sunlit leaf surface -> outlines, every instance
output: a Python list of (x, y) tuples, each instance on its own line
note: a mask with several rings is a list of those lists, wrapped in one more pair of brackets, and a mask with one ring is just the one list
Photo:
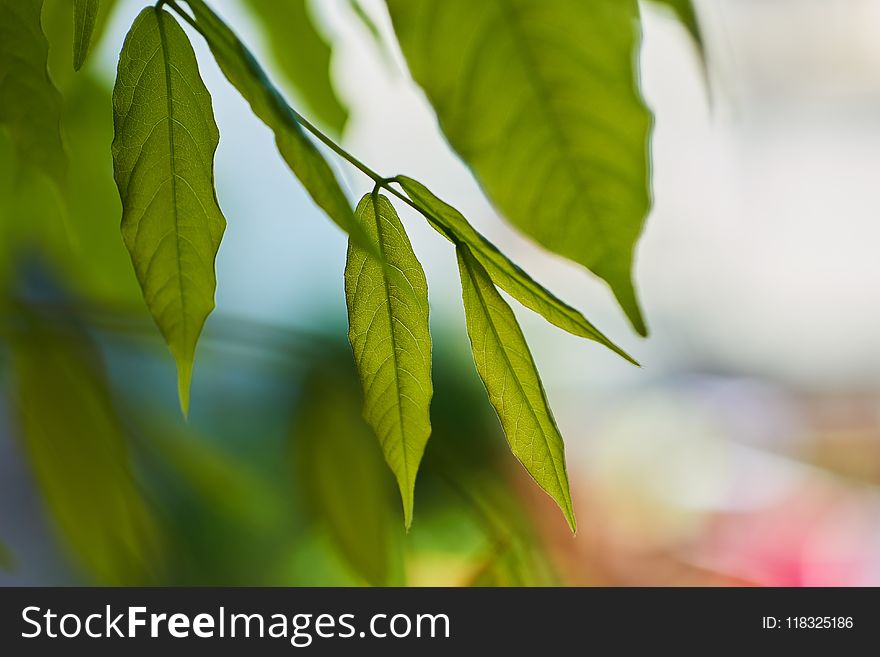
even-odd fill
[(639, 44), (639, 15), (636, 0), (483, 0), (388, 0), (391, 17), (412, 74), (433, 105), (450, 144), (473, 170), (485, 191), (506, 218), (545, 247), (582, 264), (608, 282), (638, 333), (647, 333), (632, 283), (633, 250), (650, 206), (648, 147), (651, 119), (637, 85), (637, 56)]
[(115, 176), (123, 207), (122, 232), (147, 303), (177, 363), (180, 401), (185, 414), (188, 410), (190, 381), (196, 345), (206, 319), (213, 308), (216, 284), (215, 260), (226, 222), (214, 195), (213, 158), (220, 137), (213, 116), (211, 98), (200, 77), (191, 44), (175, 19), (164, 10), (149, 7), (141, 12), (129, 32), (120, 55), (113, 101), (115, 136), (112, 148)]
[(364, 416), (379, 438), (386, 460), (397, 478), (403, 502), (406, 527), (411, 524), (416, 475), (431, 430), (429, 413), (432, 394), (431, 355), (427, 285), (424, 273), (394, 208), (384, 196), (367, 194), (357, 207), (357, 216), (390, 268), (397, 270), (402, 276), (392, 278), (379, 261), (362, 248), (350, 243), (345, 272), (345, 287), (349, 319), (349, 337), (364, 391)]
[(535, 364), (513, 312), (498, 292), (485, 269), (471, 253), (467, 246), (461, 245), (457, 250), (467, 327), (476, 366), (503, 427), (512, 452), (535, 480), (560, 506), (572, 530), (576, 528), (565, 463), (564, 444), (551, 411)]
[(475, 258), (485, 267), (493, 282), (528, 308), (538, 313), (553, 324), (575, 335), (597, 341), (634, 363), (632, 358), (607, 338), (579, 312), (562, 301), (534, 280), (475, 229), (461, 213), (435, 196), (419, 182), (405, 176), (397, 176), (397, 180), (410, 197), (418, 206), (435, 229), (454, 241), (466, 244)]

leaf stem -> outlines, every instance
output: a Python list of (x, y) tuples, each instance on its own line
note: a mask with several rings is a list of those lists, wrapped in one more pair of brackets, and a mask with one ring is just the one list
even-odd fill
[(335, 142), (293, 108), (290, 109), (301, 126), (332, 151), (371, 179), (375, 183), (375, 187), (384, 189), (423, 215), (427, 216), (422, 208), (403, 193), (392, 187), (391, 183), (396, 182), (396, 177), (385, 177), (373, 170)]
[(332, 151), (371, 179), (375, 184), (375, 188), (382, 188), (402, 201), (423, 215), (427, 217), (425, 211), (405, 194), (392, 187), (391, 183), (396, 182), (396, 177), (384, 177), (363, 163), (335, 142), (293, 108), (290, 109), (301, 126), (308, 131), (317, 139)]
[[(424, 210), (403, 193), (392, 187), (391, 183), (396, 182), (396, 178), (383, 176), (362, 162), (315, 126), (296, 110), (288, 105), (288, 109), (299, 124), (334, 153), (375, 182), (376, 187), (380, 187), (396, 197), (426, 217), (428, 216)], [(180, 6), (175, 0), (158, 0), (157, 8), (164, 4), (171, 8), (186, 22), (204, 38), (208, 40), (207, 36), (194, 19), (186, 12)]]

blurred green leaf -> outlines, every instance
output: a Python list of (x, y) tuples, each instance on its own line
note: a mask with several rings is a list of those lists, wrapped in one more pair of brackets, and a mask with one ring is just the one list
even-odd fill
[(372, 244), (355, 218), (350, 205), (333, 171), (323, 156), (305, 133), (295, 113), (272, 83), (251, 53), (219, 17), (201, 0), (185, 0), (192, 10), (196, 27), (205, 38), (224, 75), (250, 105), (253, 111), (275, 134), (276, 144), (282, 157), (318, 206), (341, 228), (362, 245)]
[(354, 15), (367, 31), (378, 49), (386, 64), (390, 66), (394, 65), (393, 56), (388, 47), (376, 23), (358, 0), (349, 0), (349, 7)]
[[(77, 163), (67, 171), (68, 183), (61, 194), (56, 193), (33, 167), (19, 167), (16, 172), (5, 144), (0, 145), (0, 169), (10, 171), (10, 177), (0, 184), (0, 218), (6, 233), (0, 241), (0, 260), (6, 257), (12, 262), (23, 254), (36, 252), (59, 273), (75, 292), (91, 301), (125, 305), (138, 309), (142, 308), (141, 294), (129, 255), (119, 234), (120, 199), (114, 181), (110, 146), (113, 136), (113, 125), (107, 113), (112, 106), (110, 85), (88, 66), (78, 74), (73, 71), (71, 56), (74, 39), (70, 0), (45, 0), (41, 23), (49, 41), (49, 72), (63, 95), (65, 144), (70, 159)], [(112, 0), (102, 0), (91, 42), (97, 44), (116, 3)], [(4, 142), (5, 135), (0, 134), (0, 142)]]
[(196, 345), (206, 319), (214, 307), (214, 295), (216, 287), (215, 260), (226, 222), (215, 198), (213, 160), (219, 137), (209, 94), (200, 77), (195, 56), (186, 34), (168, 12), (150, 6), (139, 14), (127, 36), (120, 55), (113, 100), (115, 135), (112, 147), (115, 177), (123, 206), (122, 233), (149, 308), (177, 363), (180, 403), (185, 415), (188, 411), (190, 382)]
[[(74, 67), (77, 45), (77, 33), (76, 16), (71, 20), (72, 0), (43, 0), (42, 25), (49, 43), (48, 69), (52, 80), (65, 98), (65, 113), (67, 109), (66, 101), (70, 88), (76, 85), (80, 77)], [(94, 19), (89, 45), (89, 53), (96, 50), (105, 33), (111, 16), (117, 5), (117, 0), (97, 0)], [(64, 137), (69, 138), (72, 132), (66, 124), (66, 114), (62, 120)], [(92, 60), (82, 63), (83, 68), (99, 69)], [(74, 154), (69, 153), (70, 161), (76, 161)], [(106, 109), (103, 118), (106, 122)], [(66, 140), (65, 145), (69, 146)]]
[(185, 431), (169, 422), (153, 423), (145, 444), (148, 448), (154, 451), (178, 474), (185, 484), (200, 497), (206, 508), (256, 533), (265, 532), (277, 524), (284, 512), (282, 499), (274, 489), (261, 479), (258, 474), (203, 438), (195, 435), (192, 430)]
[(267, 36), (272, 53), (282, 73), (295, 90), (306, 108), (305, 114), (314, 116), (316, 122), (336, 136), (341, 135), (348, 117), (348, 110), (341, 102), (333, 86), (331, 71), (331, 46), (319, 31), (310, 12), (307, 0), (288, 0), (281, 2), (274, 0), (246, 0), (247, 5), (258, 19)]
[[(430, 405), (432, 394), (431, 365), (431, 342), (426, 278), (398, 216), (388, 199), (376, 193), (365, 195), (357, 207), (357, 217), (387, 263), (402, 274), (401, 278), (391, 278), (381, 263), (363, 249), (350, 242), (345, 272), (345, 288), (349, 322), (349, 336), (364, 392), (364, 416), (377, 435), (387, 462), (397, 478), (403, 503), (406, 528), (411, 525), (415, 482), (419, 465), (431, 432)], [(407, 285), (408, 291), (401, 295), (400, 284)]]
[(396, 180), (436, 230), (454, 242), (462, 242), (468, 246), (474, 256), (487, 270), (494, 283), (507, 292), (525, 306), (541, 315), (554, 325), (575, 335), (599, 342), (633, 363), (639, 364), (606, 337), (579, 312), (559, 299), (533, 279), (474, 228), (461, 213), (438, 198), (418, 181), (404, 176), (398, 176)]
[(156, 525), (131, 473), (126, 437), (116, 412), (100, 362), (94, 348), (69, 317), (47, 317), (23, 308), (16, 313), (16, 330), (11, 339), (15, 397), (20, 418), (21, 437), (45, 505), (77, 559), (98, 583), (112, 585), (136, 585), (152, 582), (156, 574), (159, 541)]
[(522, 564), (513, 545), (506, 544), (497, 547), (487, 558), (468, 585), (472, 587), (521, 587), (530, 585), (527, 573), (524, 576)]
[(565, 464), (564, 444), (549, 406), (538, 372), (518, 323), (511, 309), (498, 292), (486, 271), (465, 245), (458, 245), (457, 250), (467, 327), (476, 366), (503, 427), (511, 450), (533, 478), (559, 504), (573, 532), (576, 528)]
[(692, 0), (652, 0), (657, 4), (666, 6), (671, 9), (678, 19), (687, 30), (702, 53), (704, 49), (704, 44), (698, 18)]
[(548, 249), (580, 263), (608, 282), (636, 330), (644, 336), (646, 329), (632, 283), (633, 251), (650, 205), (648, 149), (651, 118), (638, 89), (639, 14), (636, 0), (495, 0), (487, 3), (468, 0), (387, 0), (393, 23), (412, 74), (435, 108), (442, 129), (454, 149), (470, 165), (487, 194), (509, 220)]
[(391, 584), (402, 570), (400, 550), (393, 539), (395, 530), (389, 501), (387, 471), (374, 438), (361, 418), (359, 394), (352, 378), (343, 377), (331, 366), (320, 366), (306, 378), (293, 430), (296, 449), (298, 481), (311, 516), (325, 528), (338, 552), (367, 583), (378, 586)]
[(74, 0), (74, 70), (79, 71), (84, 63), (89, 50), (99, 8), (99, 0)]
[[(112, 104), (109, 85), (89, 70), (74, 74), (71, 57), (74, 35), (70, 0), (45, 0), (42, 14), (42, 25), (49, 42), (49, 65), (51, 77), (63, 95), (65, 146), (70, 158), (76, 165), (67, 171), (67, 185), (61, 190), (32, 163), (19, 161), (8, 134), (0, 130), (0, 280), (7, 277), (22, 258), (37, 255), (61, 276), (77, 294), (91, 301), (130, 305), (141, 304), (141, 295), (129, 256), (119, 235), (120, 200), (114, 183), (110, 147), (114, 129), (107, 113)], [(101, 3), (92, 42), (97, 42), (115, 2), (105, 0)]]
[(3, 570), (7, 572), (12, 572), (15, 568), (15, 560), (11, 551), (0, 541), (0, 570)]
[(291, 545), (288, 552), (289, 558), (285, 568), (280, 573), (280, 578), (291, 586), (302, 587), (354, 587), (363, 586), (365, 581), (356, 571), (346, 558), (341, 555), (326, 531), (322, 527), (321, 531), (311, 531), (303, 535)]
[(65, 93), (65, 124), (69, 154), (77, 164), (68, 171), (69, 184), (60, 196), (50, 180), (30, 166), (19, 167), (11, 142), (5, 134), (0, 133), (0, 283), (8, 276), (22, 257), (37, 254), (60, 274), (77, 294), (90, 301), (125, 306), (137, 310), (142, 308), (141, 294), (129, 255), (119, 234), (120, 200), (114, 181), (110, 148), (113, 129), (106, 113), (111, 106), (110, 88), (88, 71), (82, 71)]
[(0, 0), (0, 124), (5, 125), (22, 161), (32, 163), (51, 177), (60, 187), (64, 186), (67, 167), (67, 160), (62, 141), (60, 128), (62, 98), (47, 72), (48, 44), (40, 23), (42, 0)]
[(119, 232), (121, 204), (113, 174), (113, 159), (110, 147), (113, 137), (113, 127), (108, 115), (112, 102), (110, 86), (88, 70), (80, 73), (65, 96), (66, 109), (64, 123), (67, 130), (69, 151), (77, 164), (69, 172), (70, 183), (65, 198), (69, 221), (74, 231), (75, 246), (62, 254), (65, 274), (68, 280), (76, 283), (77, 291), (96, 301), (124, 305), (147, 314), (139, 300), (141, 294), (129, 254)]
[(457, 479), (450, 479), (448, 483), (468, 502), (469, 510), (479, 522), (489, 541), (490, 548), (485, 559), (469, 584), (471, 586), (550, 586), (557, 584), (552, 568), (539, 546), (534, 531), (507, 480), (484, 473), (478, 477), (461, 469), (456, 474)]
[(0, 287), (9, 285), (13, 278), (18, 261), (29, 251), (33, 252), (37, 244), (44, 246), (48, 244), (60, 250), (61, 244), (69, 248), (70, 241), (65, 224), (65, 217), (57, 189), (53, 181), (33, 166), (20, 162), (13, 142), (9, 135), (0, 130)]

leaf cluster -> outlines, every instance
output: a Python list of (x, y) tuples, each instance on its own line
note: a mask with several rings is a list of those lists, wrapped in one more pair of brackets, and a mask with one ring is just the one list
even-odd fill
[[(467, 328), (476, 368), (513, 453), (539, 486), (557, 502), (573, 531), (576, 527), (562, 439), (536, 365), (514, 312), (500, 291), (563, 330), (598, 343), (636, 363), (581, 313), (545, 288), (478, 232), (461, 213), (410, 176), (382, 176), (336, 143), (350, 112), (331, 83), (332, 48), (306, 0), (246, 2), (267, 34), (274, 60), (303, 112), (296, 110), (235, 32), (204, 0), (164, 0), (143, 9), (131, 27), (120, 53), (112, 99), (113, 117), (112, 168), (120, 199), (122, 236), (145, 303), (177, 363), (180, 404), (186, 415), (197, 343), (215, 302), (215, 262), (227, 221), (216, 197), (213, 158), (221, 136), (185, 25), (204, 39), (225, 77), (274, 135), (279, 154), (319, 208), (350, 237), (344, 277), (351, 347), (363, 390), (363, 412), (398, 483), (407, 528), (412, 521), (416, 477), (431, 431), (432, 351), (426, 278), (393, 202), (412, 208), (453, 245), (457, 256)], [(636, 245), (651, 204), (649, 156), (652, 118), (639, 89), (640, 8), (636, 0), (387, 0), (393, 28), (413, 78), (431, 102), (449, 144), (471, 168), (485, 193), (508, 221), (545, 248), (584, 266), (608, 284), (637, 334), (648, 334), (632, 276)], [(49, 72), (49, 45), (40, 25), (43, 0), (0, 0), (0, 120), (21, 163), (44, 174), (67, 204), (72, 196), (62, 124), (63, 98)], [(72, 16), (72, 67), (79, 72), (106, 17), (108, 0), (74, 0)], [(353, 208), (334, 170), (337, 157), (371, 179), (374, 188)], [(689, 0), (666, 3), (703, 47), (696, 15)], [(382, 36), (358, 3), (349, 4), (378, 41)], [(24, 371), (45, 354), (30, 354), (22, 347)], [(320, 464), (328, 456), (319, 450), (312, 455)]]

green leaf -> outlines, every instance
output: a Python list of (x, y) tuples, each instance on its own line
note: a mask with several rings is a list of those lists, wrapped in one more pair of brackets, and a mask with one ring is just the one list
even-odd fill
[(639, 14), (636, 0), (495, 0), (480, 2), (469, 0), (388, 0), (391, 17), (412, 74), (433, 105), (450, 144), (473, 170), (488, 196), (511, 222), (544, 246), (583, 265), (608, 282), (636, 330), (643, 335), (647, 332), (632, 284), (633, 251), (650, 206), (648, 147), (652, 120), (638, 89)]
[(318, 30), (308, 6), (307, 0), (288, 0), (281, 2), (274, 0), (245, 0), (259, 20), (267, 36), (274, 57), (286, 79), (294, 88), (306, 109), (306, 114), (314, 117), (319, 124), (337, 136), (341, 134), (348, 118), (348, 110), (341, 102), (333, 87), (331, 72), (331, 46)]
[[(58, 194), (51, 180), (33, 167), (20, 167), (8, 136), (0, 130), (0, 281), (15, 271), (16, 263), (24, 256), (37, 254), (61, 276), (73, 293), (91, 303), (104, 303), (146, 310), (131, 261), (119, 232), (120, 200), (113, 178), (112, 161), (109, 145), (112, 139), (113, 127), (107, 115), (112, 104), (110, 85), (97, 79), (90, 70), (79, 73), (64, 95), (66, 144), (71, 160), (77, 164), (68, 171), (68, 182), (62, 194)], [(65, 65), (73, 73), (68, 60)]]
[(342, 376), (342, 370), (325, 361), (307, 376), (302, 386), (303, 394), (292, 431), (296, 458), (296, 479), (309, 516), (325, 530), (336, 550), (362, 579), (371, 585), (384, 586), (392, 584), (396, 575), (402, 571), (400, 547), (395, 540), (395, 528), (402, 535), (392, 516), (392, 490), (389, 474), (374, 436), (360, 415), (360, 393), (354, 376)]
[(405, 176), (398, 176), (396, 180), (434, 228), (455, 243), (465, 243), (474, 256), (486, 269), (495, 284), (504, 290), (529, 309), (541, 315), (551, 323), (577, 336), (588, 338), (606, 346), (634, 364), (639, 365), (635, 360), (605, 336), (579, 312), (559, 299), (533, 279), (474, 228), (460, 212), (437, 197), (419, 182)]
[(255, 114), (274, 132), (277, 146), (284, 160), (303, 185), (314, 201), (336, 224), (364, 246), (370, 244), (360, 224), (356, 221), (349, 203), (328, 163), (305, 133), (296, 114), (267, 76), (251, 53), (231, 30), (202, 0), (185, 0), (193, 12), (195, 25), (205, 38), (223, 73), (250, 105)]
[(563, 441), (551, 411), (534, 362), (516, 318), (511, 309), (498, 292), (485, 269), (463, 243), (457, 249), (467, 327), (477, 370), (487, 390), (490, 401), (497, 413), (513, 453), (535, 480), (560, 506), (572, 530), (576, 529), (566, 470)]
[(113, 95), (115, 136), (112, 147), (115, 177), (123, 206), (122, 230), (145, 300), (176, 361), (180, 401), (184, 414), (188, 413), (190, 383), (196, 345), (206, 318), (213, 309), (216, 284), (215, 259), (226, 223), (215, 196), (212, 164), (219, 137), (209, 94), (200, 77), (194, 52), (183, 30), (169, 13), (151, 6), (140, 13), (127, 36), (121, 52)]
[(364, 391), (364, 417), (376, 433), (388, 463), (397, 478), (403, 503), (406, 528), (411, 525), (416, 474), (430, 433), (430, 404), (433, 390), (431, 376), (431, 342), (426, 278), (397, 214), (390, 202), (383, 196), (376, 193), (365, 195), (357, 207), (357, 217), (389, 266), (400, 273), (401, 277), (391, 277), (379, 261), (360, 247), (350, 242), (345, 272), (345, 288), (349, 320), (349, 338)]
[[(63, 130), (65, 138), (70, 138), (72, 131), (67, 124), (67, 98), (71, 88), (76, 82), (78, 72), (84, 68), (88, 68), (86, 61), (97, 48), (106, 33), (119, 0), (43, 0), (43, 11), (42, 15), (43, 29), (49, 42), (49, 75), (64, 98), (64, 109)], [(86, 35), (82, 30), (89, 30), (88, 43), (80, 43)], [(82, 56), (79, 69), (76, 68), (78, 54)], [(69, 153), (70, 162), (75, 162), (76, 158), (73, 153)], [(65, 139), (65, 146), (71, 145)], [(71, 9), (74, 15), (71, 21)], [(95, 69), (101, 68), (93, 64)]]
[(153, 582), (157, 572), (159, 537), (154, 518), (133, 478), (125, 435), (95, 348), (70, 317), (44, 317), (23, 307), (15, 314), (17, 330), (12, 337), (12, 357), (15, 386), (13, 392), (20, 420), (20, 436), (45, 505), (76, 559), (99, 584), (134, 585)]
[(687, 30), (698, 47), (702, 54), (704, 50), (704, 43), (696, 11), (691, 0), (652, 0), (657, 4), (666, 6), (671, 9), (678, 19)]
[(63, 99), (47, 73), (48, 44), (40, 23), (42, 0), (0, 0), (0, 125), (6, 125), (21, 161), (37, 166), (50, 176), (59, 186), (63, 187), (67, 168), (67, 161), (62, 142), (60, 127)]
[(74, 69), (79, 71), (84, 63), (89, 50), (92, 34), (94, 29), (99, 8), (99, 0), (74, 0)]

